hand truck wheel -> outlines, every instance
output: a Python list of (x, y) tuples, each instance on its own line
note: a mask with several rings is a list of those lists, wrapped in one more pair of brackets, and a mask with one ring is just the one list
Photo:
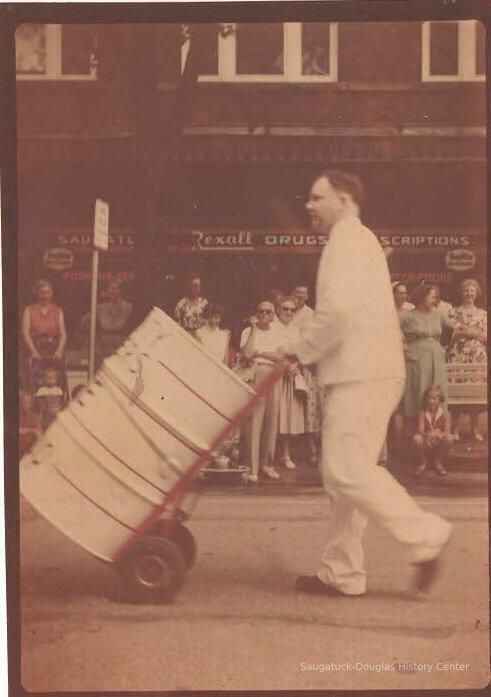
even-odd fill
[(181, 587), (185, 578), (186, 564), (178, 546), (169, 540), (158, 536), (144, 536), (135, 543), (125, 557), (118, 565), (124, 583), (125, 589), (132, 599), (138, 602), (169, 602)]
[[(161, 519), (153, 529), (153, 533), (171, 541), (178, 547), (184, 560), (187, 569), (189, 569), (195, 564), (197, 553), (197, 547), (194, 537), (188, 528), (184, 526), (181, 522), (177, 521), (170, 523)], [(167, 532), (165, 526), (170, 526)]]

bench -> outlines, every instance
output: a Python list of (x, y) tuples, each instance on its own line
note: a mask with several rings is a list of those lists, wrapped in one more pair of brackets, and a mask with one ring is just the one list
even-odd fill
[(482, 406), (484, 409), (487, 405), (487, 366), (479, 363), (460, 364), (456, 363), (446, 364), (448, 397), (447, 402), (449, 406)]

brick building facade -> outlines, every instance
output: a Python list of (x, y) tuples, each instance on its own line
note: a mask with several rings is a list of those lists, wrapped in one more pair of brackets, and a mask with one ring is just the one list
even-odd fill
[[(368, 190), (363, 219), (393, 251), (390, 258), (392, 277), (406, 279), (410, 286), (423, 279), (438, 282), (451, 302), (459, 280), (472, 275), (485, 284), (485, 225), (486, 205), (484, 27), (478, 21), (398, 22), (277, 23), (222, 25), (136, 24), (22, 25), (17, 29), (18, 219), (21, 303), (28, 300), (33, 279), (49, 275), (63, 301), (70, 327), (89, 304), (90, 244), (94, 199), (100, 196), (110, 203), (111, 243), (109, 253), (102, 255), (101, 277), (115, 275), (127, 282), (127, 293), (143, 310), (155, 303), (169, 308), (179, 293), (184, 272), (201, 270), (207, 295), (225, 299), (229, 318), (245, 313), (260, 289), (302, 279), (312, 285), (322, 241), (308, 232), (303, 207), (311, 176), (321, 168), (339, 168), (358, 173)], [(201, 74), (195, 85), (193, 71)]]

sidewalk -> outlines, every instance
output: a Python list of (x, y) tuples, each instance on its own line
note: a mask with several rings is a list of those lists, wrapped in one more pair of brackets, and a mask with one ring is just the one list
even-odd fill
[[(486, 496), (488, 491), (487, 457), (486, 444), (463, 440), (452, 447), (448, 463), (448, 476), (443, 479), (429, 470), (420, 480), (413, 476), (408, 458), (408, 450), (401, 444), (395, 448), (395, 454), (389, 466), (391, 472), (411, 494), (451, 497), (472, 496)], [(276, 494), (286, 495), (298, 493), (318, 492), (322, 484), (318, 468), (302, 462), (302, 455), (299, 450), (294, 458), (297, 464), (296, 470), (287, 470), (281, 467), (276, 467), (282, 478), (277, 481), (262, 479), (256, 484), (246, 483), (231, 473), (212, 473), (204, 484), (204, 491), (216, 491), (252, 492), (260, 494)]]

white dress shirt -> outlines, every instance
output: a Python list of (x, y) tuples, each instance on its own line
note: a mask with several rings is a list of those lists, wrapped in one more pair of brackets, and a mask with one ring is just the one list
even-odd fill
[(404, 378), (405, 372), (401, 334), (385, 255), (375, 235), (355, 216), (349, 216), (336, 223), (331, 230), (329, 240), (322, 253), (318, 269), (316, 290), (317, 302), (315, 312), (311, 320), (301, 333), (301, 338), (286, 345), (288, 351), (297, 355), (300, 361), (307, 365), (317, 362), (317, 376), (319, 385), (390, 378)]

